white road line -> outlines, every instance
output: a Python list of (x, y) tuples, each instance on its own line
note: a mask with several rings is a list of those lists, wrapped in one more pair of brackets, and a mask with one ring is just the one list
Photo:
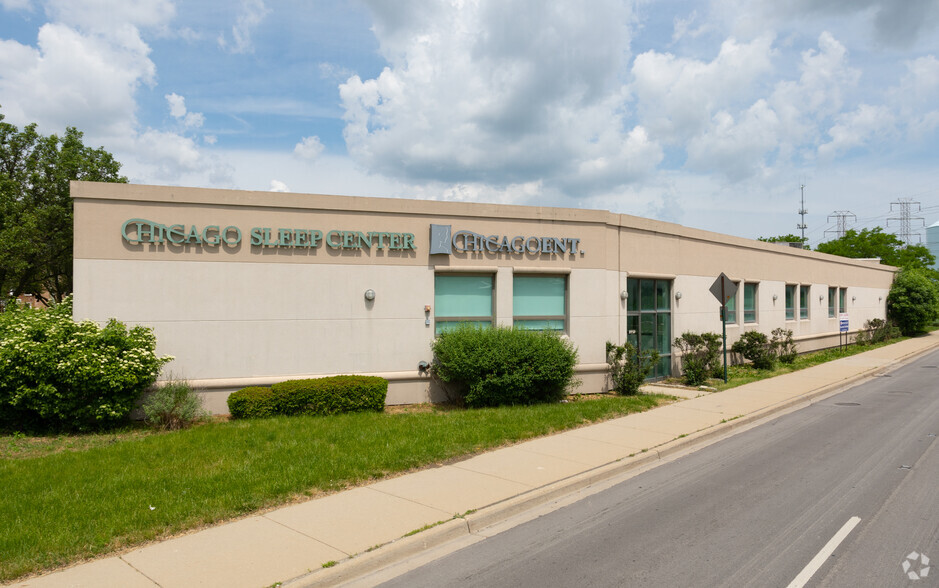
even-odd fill
[(794, 580), (789, 584), (787, 588), (803, 588), (806, 584), (837, 548), (861, 520), (858, 516), (854, 516), (847, 521), (841, 528), (828, 542), (816, 556), (811, 560)]

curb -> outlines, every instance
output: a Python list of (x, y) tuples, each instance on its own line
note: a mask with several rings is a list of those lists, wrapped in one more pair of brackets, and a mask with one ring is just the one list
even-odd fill
[(933, 351), (939, 346), (939, 342), (926, 348), (914, 350), (898, 357), (889, 364), (872, 368), (833, 383), (825, 384), (804, 394), (669, 441), (640, 454), (603, 465), (484, 507), (474, 513), (452, 519), (417, 534), (390, 542), (373, 551), (351, 556), (333, 567), (317, 570), (282, 583), (284, 588), (333, 586), (343, 582), (352, 581), (458, 538), (474, 535), (480, 530), (554, 500), (615, 477), (620, 476), (652, 464), (662, 464), (668, 457), (712, 444), (734, 431), (748, 428), (770, 418), (808, 406), (882, 373), (893, 371), (919, 356)]

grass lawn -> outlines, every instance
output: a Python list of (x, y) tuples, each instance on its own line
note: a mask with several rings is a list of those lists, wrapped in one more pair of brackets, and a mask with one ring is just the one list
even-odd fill
[(718, 390), (725, 390), (757, 381), (812, 367), (820, 364), (872, 350), (905, 340), (910, 337), (898, 337), (887, 341), (864, 346), (853, 344), (846, 345), (842, 348), (833, 348), (799, 355), (792, 364), (777, 363), (776, 367), (772, 370), (760, 370), (748, 365), (734, 365), (728, 366), (728, 380), (725, 384), (722, 379), (710, 379), (707, 385)]
[(363, 413), (324, 417), (299, 417), (210, 423), (179, 432), (159, 433), (131, 429), (107, 434), (34, 438), (18, 434), (0, 437), (0, 582), (47, 569), (295, 500), (345, 488), (382, 477), (545, 434), (651, 408), (669, 400), (670, 396), (644, 395), (633, 397), (606, 397), (535, 406), (469, 410), (430, 409), (396, 414)]

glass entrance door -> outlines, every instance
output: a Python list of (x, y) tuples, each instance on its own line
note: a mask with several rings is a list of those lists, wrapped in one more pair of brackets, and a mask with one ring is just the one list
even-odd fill
[(656, 349), (661, 356), (650, 378), (662, 378), (670, 375), (671, 359), (671, 312), (670, 305), (671, 280), (628, 278), (627, 283), (627, 341), (642, 351)]

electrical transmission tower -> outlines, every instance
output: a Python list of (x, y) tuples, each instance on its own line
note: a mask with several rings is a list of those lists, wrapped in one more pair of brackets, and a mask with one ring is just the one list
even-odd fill
[(801, 236), (803, 243), (805, 240), (805, 229), (807, 228), (807, 224), (805, 222), (805, 216), (807, 213), (804, 203), (804, 191), (805, 185), (800, 183), (801, 202), (800, 209), (798, 213), (801, 217), (801, 222), (797, 225), (797, 229), (801, 230)]
[[(915, 202), (910, 198), (900, 198), (889, 205), (893, 214), (895, 205), (898, 208), (899, 216), (895, 217), (888, 217), (887, 222), (889, 228), (891, 221), (899, 221), (900, 225), (900, 231), (894, 234), (908, 245), (913, 244), (913, 237), (915, 237), (917, 243), (921, 242), (920, 235), (912, 230), (912, 223), (919, 220), (925, 227), (925, 219), (922, 217), (913, 217), (912, 213), (921, 211), (920, 202)], [(914, 204), (916, 208), (913, 210)]]
[(840, 239), (846, 234), (848, 222), (848, 217), (853, 218), (856, 223), (857, 217), (849, 211), (835, 211), (830, 215), (828, 217), (828, 221), (831, 222), (832, 218), (836, 218), (836, 224), (837, 228), (833, 230), (827, 230), (824, 232), (827, 239), (828, 233), (835, 233), (835, 239)]

